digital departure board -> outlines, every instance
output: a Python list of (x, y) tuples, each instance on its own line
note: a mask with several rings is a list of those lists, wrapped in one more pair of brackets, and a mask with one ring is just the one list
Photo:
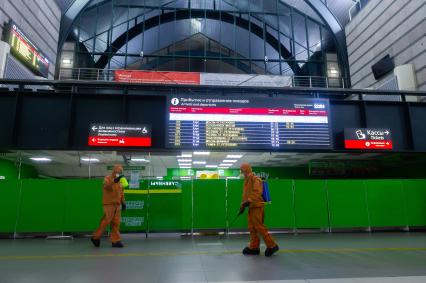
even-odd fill
[(36, 74), (47, 78), (49, 70), (49, 61), (18, 27), (12, 20), (9, 24), (10, 28), (8, 38), (8, 42), (11, 47), (11, 53), (19, 60), (29, 68)]
[(329, 105), (328, 100), (320, 99), (294, 99), (239, 97), (240, 98), (217, 96), (173, 96), (168, 99), (168, 109), (167, 147), (174, 148), (199, 149), (285, 149), (289, 148), (308, 149), (328, 149), (332, 147), (330, 135), (329, 112)]

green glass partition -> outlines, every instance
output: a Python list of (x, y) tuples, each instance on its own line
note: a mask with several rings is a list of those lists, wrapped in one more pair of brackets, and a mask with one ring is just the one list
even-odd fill
[(22, 189), (20, 207), (17, 224), (17, 232), (21, 233), (28, 232), (60, 232), (64, 231), (64, 220), (66, 200), (63, 182), (69, 182), (66, 180), (35, 180), (27, 179), (22, 181)]
[(239, 230), (243, 229), (247, 229), (247, 209), (244, 214), (237, 217), (241, 203), (243, 190), (243, 180), (233, 179), (227, 179), (227, 217), (229, 229), (235, 229)]
[(102, 201), (102, 180), (97, 179), (89, 180), (80, 179), (78, 180), (59, 180), (55, 181), (64, 193), (66, 199), (64, 203), (64, 221), (63, 232), (86, 232), (93, 231), (98, 227), (100, 219), (103, 214)]
[(367, 205), (366, 188), (363, 180), (329, 180), (327, 183), (327, 189), (329, 205), (330, 223), (330, 228), (344, 228), (369, 227), (369, 219)]
[[(286, 180), (272, 179), (268, 182), (273, 203), (265, 206), (265, 223), (270, 229), (339, 228), (422, 227), (426, 226), (426, 180)], [(140, 189), (125, 191), (128, 210), (122, 213), (122, 227), (122, 232), (167, 231), (216, 230), (247, 230), (247, 212), (230, 225), (238, 212), (242, 197), (243, 181), (236, 179), (220, 180), (188, 180), (149, 186), (147, 179), (140, 182)], [(30, 233), (91, 232), (98, 226), (102, 213), (102, 179), (56, 180), (24, 179), (26, 180), (0, 180), (0, 205), (4, 211), (0, 216), (0, 233)], [(169, 192), (172, 188), (180, 191)]]
[(270, 194), (272, 200), (271, 204), (267, 204), (265, 207), (265, 223), (269, 228), (273, 229), (277, 229), (282, 228), (291, 229), (295, 228), (294, 201), (293, 188), (293, 184), (291, 180), (277, 180), (273, 179), (268, 181)]
[(194, 199), (194, 214), (193, 218), (194, 222), (194, 229), (221, 229), (225, 230), (226, 226), (225, 203), (225, 188), (226, 184), (225, 180), (194, 180), (194, 189), (193, 193)]
[(404, 196), (402, 188), (402, 184), (400, 180), (366, 180), (365, 182), (367, 193), (368, 207), (371, 225), (373, 227), (390, 227), (407, 226), (407, 221), (406, 212), (404, 206)]
[(402, 180), (403, 192), (404, 193), (405, 205), (404, 206), (407, 212), (407, 218), (409, 226), (426, 226), (426, 180)]
[(2, 212), (0, 215), (0, 233), (9, 233), (14, 231), (16, 223), (19, 208), (19, 204), (20, 184), (21, 182), (17, 180), (2, 180), (0, 183), (0, 207), (2, 208)]
[(295, 180), (295, 206), (296, 228), (329, 228), (326, 189), (326, 182), (322, 180)]

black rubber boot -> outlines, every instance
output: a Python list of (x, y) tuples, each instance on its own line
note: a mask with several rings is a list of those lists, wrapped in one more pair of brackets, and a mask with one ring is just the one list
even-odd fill
[(267, 248), (265, 251), (265, 256), (268, 257), (272, 256), (273, 254), (279, 250), (278, 244), (277, 246), (276, 246), (272, 248)]
[(117, 248), (123, 248), (124, 246), (121, 241), (117, 241), (119, 242), (112, 243), (112, 247)]
[(260, 249), (250, 249), (249, 247), (245, 247), (242, 252), (245, 255), (259, 255), (260, 253)]
[(100, 240), (98, 239), (94, 239), (92, 236), (91, 241), (95, 247), (99, 247), (100, 245)]

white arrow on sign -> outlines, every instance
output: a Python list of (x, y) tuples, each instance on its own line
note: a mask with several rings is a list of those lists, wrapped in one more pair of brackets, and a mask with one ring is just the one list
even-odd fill
[(97, 128), (98, 127), (94, 126), (92, 128), (93, 131), (97, 130)]
[(124, 144), (125, 142), (123, 139), (119, 141), (120, 144)]
[(92, 142), (96, 142), (96, 138), (92, 138)]
[(383, 132), (387, 135), (389, 134), (389, 131), (385, 130), (387, 131)]

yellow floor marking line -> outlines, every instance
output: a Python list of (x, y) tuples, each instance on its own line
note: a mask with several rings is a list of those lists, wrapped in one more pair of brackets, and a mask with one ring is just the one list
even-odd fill
[(182, 193), (182, 190), (180, 189), (156, 189), (154, 190), (125, 190), (124, 193), (127, 194), (149, 194), (147, 193), (154, 194), (163, 194), (178, 193), (176, 194)]
[[(183, 256), (206, 255), (224, 255), (241, 254), (241, 250), (226, 250), (215, 252), (208, 251), (188, 252), (151, 252), (129, 253), (102, 253), (66, 255), (28, 255), (16, 256), (18, 255), (10, 256), (0, 256), (0, 260), (42, 260), (65, 259), (86, 259), (97, 258), (120, 257), (135, 257), (170, 256)], [(323, 249), (290, 249), (280, 250), (279, 253), (338, 253), (357, 252), (380, 251), (426, 251), (426, 248), (400, 248), (395, 247), (391, 248), (345, 248)]]

